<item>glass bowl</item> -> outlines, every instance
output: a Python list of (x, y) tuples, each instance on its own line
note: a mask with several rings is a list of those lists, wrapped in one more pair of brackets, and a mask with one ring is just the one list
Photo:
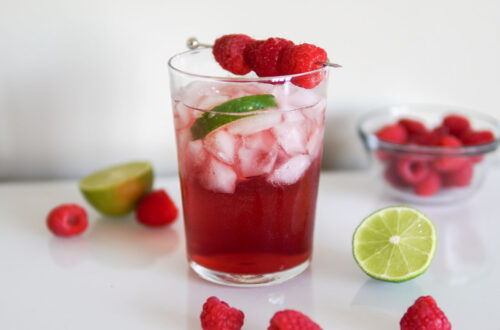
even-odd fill
[[(411, 104), (387, 107), (370, 112), (361, 118), (358, 124), (358, 132), (371, 159), (371, 169), (374, 177), (382, 188), (391, 195), (401, 200), (418, 203), (445, 203), (464, 199), (478, 190), (485, 179), (495, 152), (500, 142), (499, 136), (500, 128), (498, 121), (492, 117), (459, 107), (451, 106), (423, 104)], [(428, 132), (442, 124), (443, 118), (451, 114), (463, 116), (469, 120), (471, 131), (489, 130), (494, 136), (493, 140), (487, 143), (472, 145), (466, 144), (459, 146), (447, 146), (423, 145), (414, 141), (402, 144), (394, 143), (379, 138), (376, 133), (387, 125), (397, 124), (400, 119), (408, 119), (417, 120), (424, 124)], [(448, 135), (445, 131), (439, 134)], [(455, 138), (460, 139), (457, 133)]]

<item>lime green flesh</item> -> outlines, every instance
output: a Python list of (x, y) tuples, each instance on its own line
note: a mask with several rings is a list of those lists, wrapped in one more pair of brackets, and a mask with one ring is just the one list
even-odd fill
[(416, 209), (404, 206), (397, 206), (381, 209), (366, 217), (357, 228), (353, 236), (353, 254), (356, 261), (365, 273), (377, 279), (393, 282), (399, 282), (411, 279), (423, 273), (431, 264), (436, 248), (437, 240), (435, 226), (429, 218)]
[(137, 201), (146, 193), (151, 190), (154, 178), (152, 165), (147, 162), (132, 162), (119, 165), (98, 171), (82, 179), (79, 184), (80, 190), (88, 202), (100, 212), (106, 215), (117, 216), (123, 215), (132, 211)]
[[(191, 133), (194, 139), (201, 139), (214, 130), (224, 125), (233, 121), (247, 117), (252, 115), (233, 115), (236, 114), (278, 107), (274, 96), (270, 94), (259, 94), (255, 95), (246, 96), (230, 100), (215, 107), (209, 112), (205, 113), (195, 121), (191, 129)], [(222, 113), (228, 113), (231, 115), (220, 114)]]

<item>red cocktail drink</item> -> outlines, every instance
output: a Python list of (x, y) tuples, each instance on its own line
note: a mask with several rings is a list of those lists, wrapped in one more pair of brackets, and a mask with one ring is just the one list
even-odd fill
[(289, 80), (278, 84), (260, 79), (236, 80), (194, 76), (185, 83), (179, 83), (172, 88), (173, 103), (188, 257), (192, 268), (201, 276), (215, 282), (232, 285), (260, 285), (280, 282), (297, 275), (307, 268), (312, 255), (315, 209), (318, 187), (324, 128), (326, 100), (326, 71), (324, 81), (312, 90), (293, 85)]

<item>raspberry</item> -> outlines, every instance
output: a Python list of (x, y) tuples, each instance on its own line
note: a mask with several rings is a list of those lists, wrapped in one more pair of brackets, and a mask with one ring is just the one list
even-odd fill
[(449, 133), (457, 137), (466, 132), (470, 130), (470, 123), (468, 119), (462, 116), (458, 115), (452, 115), (454, 114), (446, 116), (443, 120), (443, 121), (442, 125), (448, 129)]
[(149, 193), (138, 202), (135, 212), (136, 217), (139, 222), (147, 226), (156, 227), (163, 226), (173, 222), (177, 218), (178, 212), (177, 207), (168, 195), (165, 190), (157, 190)]
[(244, 51), (248, 44), (255, 40), (245, 34), (231, 34), (229, 35), (225, 35), (217, 39), (216, 40), (213, 47), (212, 52), (217, 62), (226, 70), (238, 75), (244, 75), (250, 72), (251, 70), (247, 64), (244, 57)]
[(409, 186), (407, 182), (402, 179), (398, 173), (397, 166), (397, 162), (391, 162), (386, 168), (384, 172), (384, 177), (389, 184), (396, 188), (405, 188)]
[(451, 330), (451, 325), (444, 313), (442, 311), (437, 305), (434, 299), (430, 296), (423, 296), (418, 298), (412, 306), (408, 308), (407, 312), (405, 313), (400, 322), (401, 330)]
[[(305, 43), (303, 44), (297, 45), (286, 48), (282, 53), (278, 63), (278, 70), (281, 74), (285, 75), (303, 73), (321, 68), (327, 60), (327, 55), (326, 51), (319, 47)], [(297, 86), (309, 89), (313, 88), (321, 82), (323, 78), (324, 72), (317, 72), (315, 73), (292, 78), (292, 82)]]
[(282, 53), (285, 49), (294, 45), (293, 42), (282, 38), (270, 38), (264, 41), (255, 41), (249, 44), (244, 54), (246, 62), (251, 69), (260, 77), (268, 77), (281, 75), (278, 69), (278, 62)]
[(439, 190), (441, 186), (441, 179), (437, 172), (430, 170), (428, 175), (424, 179), (414, 186), (414, 190), (417, 195), (425, 197), (435, 195)]
[(63, 204), (51, 210), (47, 217), (46, 222), (50, 231), (57, 236), (68, 237), (78, 235), (84, 232), (88, 225), (87, 214), (85, 210), (81, 206), (74, 204)]
[(412, 142), (417, 141), (419, 137), (427, 133), (427, 130), (425, 126), (419, 121), (407, 118), (403, 118), (398, 121), (398, 123), (404, 127), (408, 135), (410, 142)]
[(391, 125), (387, 125), (382, 128), (375, 133), (378, 138), (385, 141), (394, 143), (401, 144), (405, 143), (407, 140), (407, 135), (406, 131), (402, 125), (398, 124), (395, 124)]
[(203, 306), (202, 314), (200, 315), (202, 330), (238, 330), (242, 328), (244, 321), (244, 313), (236, 308), (231, 307), (225, 302), (220, 300), (216, 297), (212, 296), (207, 299)]
[(491, 131), (487, 130), (484, 130), (480, 131), (470, 131), (466, 133), (461, 136), (461, 139), (464, 145), (475, 145), (487, 143), (491, 142), (495, 140), (495, 136), (494, 135)]
[(444, 173), (442, 178), (443, 180), (443, 185), (449, 187), (465, 187), (470, 185), (473, 175), (473, 163), (470, 161), (466, 161), (460, 168), (452, 172)]
[(422, 135), (423, 136), (418, 137), (416, 142), (421, 145), (432, 146), (437, 146), (440, 140), (443, 136), (449, 135), (448, 128), (443, 126), (438, 126), (426, 134)]
[(411, 184), (416, 184), (426, 178), (429, 172), (429, 166), (427, 161), (413, 157), (400, 157), (397, 162), (397, 170), (401, 178), (407, 182)]
[(285, 310), (275, 313), (270, 322), (270, 326), (269, 324), (268, 330), (321, 330), (321, 327), (313, 321), (307, 316), (300, 312), (293, 310)]
[[(444, 156), (436, 159), (433, 163), (434, 168), (441, 172), (446, 172), (456, 170), (462, 166), (467, 159), (463, 157)], [(453, 148), (463, 146), (459, 139), (451, 135), (447, 135), (440, 138), (440, 139), (437, 145), (441, 147), (448, 147)]]

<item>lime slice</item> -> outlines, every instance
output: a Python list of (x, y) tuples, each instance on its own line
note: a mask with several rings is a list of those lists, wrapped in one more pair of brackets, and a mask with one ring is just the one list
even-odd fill
[(430, 219), (417, 209), (405, 206), (395, 206), (381, 209), (373, 213), (364, 219), (356, 229), (353, 236), (353, 255), (357, 263), (365, 273), (374, 278), (391, 282), (402, 282), (417, 277), (427, 270), (433, 258), (436, 248), (437, 239), (435, 227)]
[(147, 192), (151, 189), (154, 177), (152, 166), (149, 162), (131, 162), (122, 164), (98, 171), (82, 179), (79, 184), (79, 188), (82, 193), (88, 202), (100, 212), (106, 215), (118, 216), (126, 214), (132, 211), (137, 201)]
[(205, 113), (195, 121), (191, 128), (191, 132), (193, 139), (202, 139), (212, 131), (226, 124), (239, 119), (247, 117), (252, 115), (225, 115), (219, 113), (231, 113), (231, 114), (248, 112), (276, 107), (277, 105), (274, 95), (269, 94), (260, 94), (254, 95), (246, 96), (230, 100), (215, 107), (209, 112)]

